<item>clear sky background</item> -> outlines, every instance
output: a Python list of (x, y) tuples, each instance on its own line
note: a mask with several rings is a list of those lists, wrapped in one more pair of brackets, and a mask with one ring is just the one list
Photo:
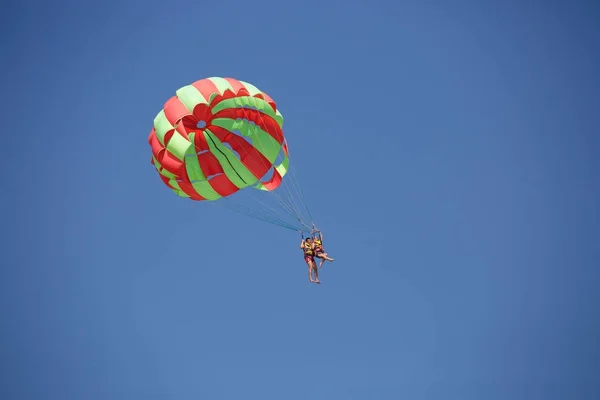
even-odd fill
[[(53, 1), (3, 2), (1, 7), (3, 159), (3, 226), (0, 289), (0, 398), (8, 400), (299, 399), (406, 399), (415, 400), (600, 399), (599, 243), (600, 10), (593, 2), (571, 1), (212, 1), (121, 1), (115, 2)], [(336, 262), (322, 269), (322, 286), (309, 284), (297, 233), (177, 197), (163, 185), (151, 164), (147, 138), (155, 115), (177, 88), (207, 76), (229, 76), (251, 82), (274, 98), (286, 119), (285, 131), (308, 204)]]

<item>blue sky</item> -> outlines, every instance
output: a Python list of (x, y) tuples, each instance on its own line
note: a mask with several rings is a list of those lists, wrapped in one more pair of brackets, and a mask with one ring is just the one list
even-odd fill
[[(119, 1), (2, 3), (2, 118), (4, 122), (3, 259), (0, 289), (1, 310), (0, 397), (13, 400), (254, 399), (595, 399), (600, 397), (598, 304), (600, 195), (598, 189), (600, 31), (597, 7), (590, 2), (344, 1), (168, 2)], [(326, 234), (326, 248), (337, 260), (322, 271), (322, 286), (308, 284), (297, 233), (176, 197), (162, 184), (151, 164), (147, 138), (154, 116), (177, 88), (207, 76), (230, 76), (251, 82), (274, 97), (286, 119), (285, 130), (313, 218)]]

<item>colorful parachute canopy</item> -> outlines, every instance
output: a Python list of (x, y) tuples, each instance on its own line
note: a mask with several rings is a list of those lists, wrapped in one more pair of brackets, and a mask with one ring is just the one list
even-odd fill
[(196, 200), (215, 200), (231, 195), (244, 188), (250, 187), (270, 192), (278, 187), (288, 170), (289, 162), (287, 144), (283, 134), (283, 117), (270, 97), (251, 84), (231, 78), (213, 77), (197, 81), (176, 91), (176, 95), (169, 99), (156, 117), (148, 139), (152, 150), (152, 162), (164, 183), (180, 196)]

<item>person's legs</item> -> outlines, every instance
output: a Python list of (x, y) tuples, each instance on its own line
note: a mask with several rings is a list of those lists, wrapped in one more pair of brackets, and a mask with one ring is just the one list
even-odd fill
[(334, 261), (334, 259), (329, 257), (326, 252), (325, 254), (322, 252), (317, 254), (314, 256), (321, 259), (320, 265), (319, 263), (319, 268), (322, 268), (322, 266), (325, 260), (330, 261)]
[(318, 275), (318, 269), (316, 265), (316, 262), (313, 261), (313, 266), (315, 277), (315, 283), (321, 284), (320, 283)]
[(320, 256), (324, 259), (328, 261), (334, 261), (334, 259), (330, 257), (329, 257), (327, 253), (321, 253)]
[(307, 263), (308, 267), (308, 274), (310, 282), (312, 282), (314, 281), (312, 277), (313, 262), (310, 256), (305, 256), (305, 262)]
[(319, 269), (322, 268), (323, 264), (325, 260), (325, 259), (322, 258), (322, 257), (318, 257), (320, 258), (320, 262), (318, 267)]

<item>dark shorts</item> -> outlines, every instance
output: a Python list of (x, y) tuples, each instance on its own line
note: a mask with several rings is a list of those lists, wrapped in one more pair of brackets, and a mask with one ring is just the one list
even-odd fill
[(305, 255), (304, 258), (306, 263), (309, 264), (310, 262), (314, 262), (314, 258), (313, 255)]

